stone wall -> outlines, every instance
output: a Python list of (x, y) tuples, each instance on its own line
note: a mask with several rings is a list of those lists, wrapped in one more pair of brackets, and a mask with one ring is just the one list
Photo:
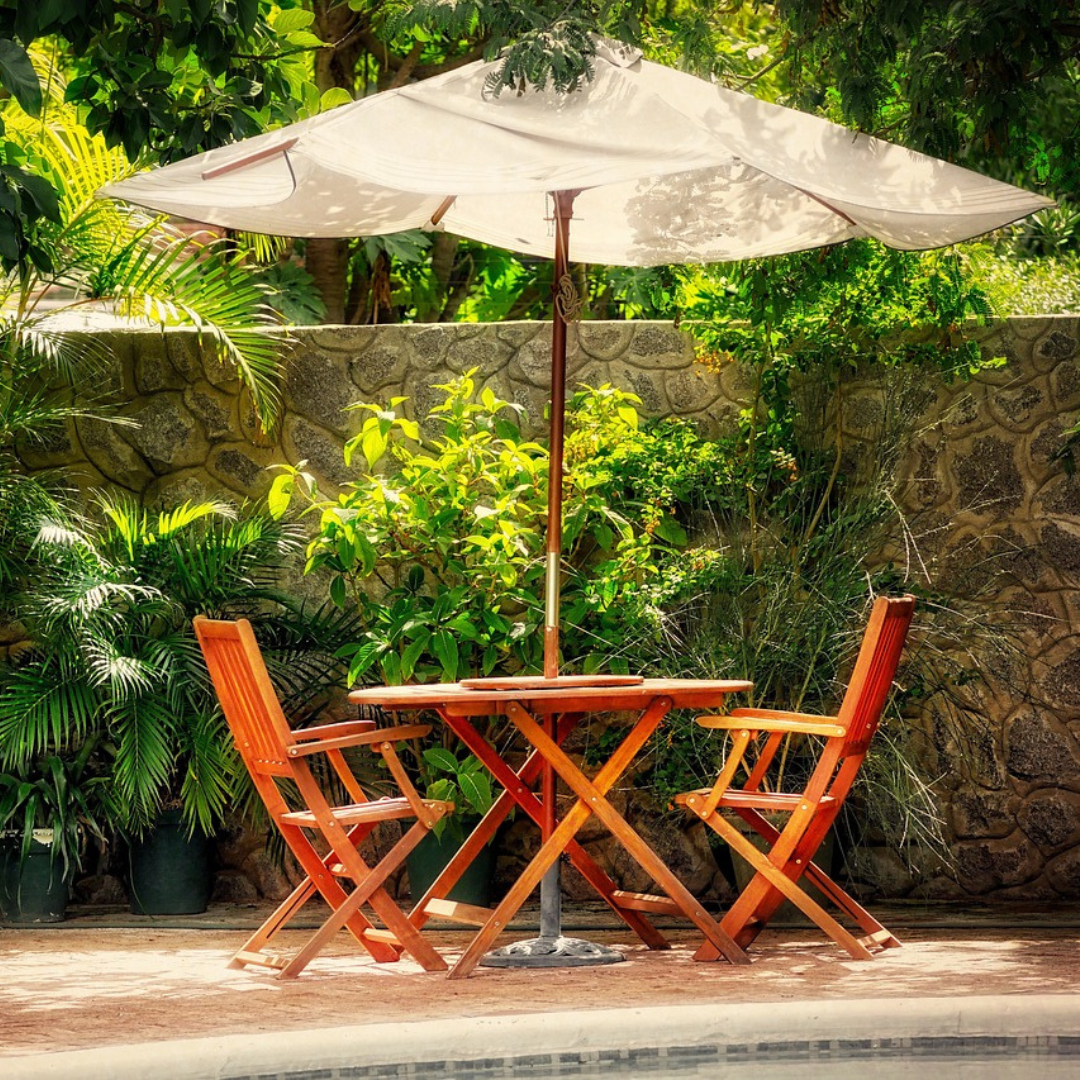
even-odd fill
[[(1064, 433), (1080, 409), (1077, 319), (1044, 318), (1009, 321), (984, 332), (986, 350), (1009, 362), (968, 384), (922, 386), (926, 398), (917, 434), (905, 457), (907, 512), (921, 523), (920, 571), (950, 583), (1000, 616), (1003, 648), (984, 662), (995, 671), (987, 689), (960, 689), (961, 704), (977, 728), (977, 760), (962, 771), (944, 726), (927, 717), (929, 746), (941, 776), (958, 869), (957, 879), (931, 874), (918, 881), (893, 857), (878, 851), (873, 875), (890, 893), (1021, 898), (1080, 898), (1080, 563), (1080, 482), (1061, 455)], [(406, 396), (410, 413), (420, 419), (440, 395), (430, 387), (475, 367), (478, 381), (526, 407), (530, 432), (538, 435), (548, 390), (550, 329), (541, 323), (304, 329), (291, 337), (283, 423), (273, 440), (258, 431), (248, 397), (230, 370), (201, 349), (196, 334), (176, 331), (110, 334), (117, 357), (116, 386), (119, 412), (137, 423), (127, 428), (82, 419), (43, 453), (27, 456), (33, 467), (65, 465), (85, 487), (108, 484), (126, 489), (152, 505), (208, 496), (258, 497), (271, 483), (270, 464), (304, 460), (328, 487), (346, 480), (340, 447), (363, 419), (349, 404)], [(639, 394), (646, 414), (693, 416), (710, 433), (732, 417), (746, 385), (734, 364), (718, 375), (696, 366), (688, 338), (664, 323), (584, 323), (570, 329), (569, 383), (611, 383)], [(871, 438), (888, 393), (878, 376), (853, 382), (844, 421), (853, 440)], [(667, 855), (705, 895), (722, 891), (701, 836), (690, 833)], [(898, 537), (894, 556), (911, 559), (913, 553)], [(1005, 649), (1006, 635), (1020, 648)]]

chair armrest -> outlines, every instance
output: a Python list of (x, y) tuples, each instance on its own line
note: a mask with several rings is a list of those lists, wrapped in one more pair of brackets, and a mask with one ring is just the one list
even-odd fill
[(827, 737), (839, 737), (846, 734), (846, 728), (839, 724), (836, 717), (823, 717), (791, 712), (750, 708), (738, 708), (725, 715), (711, 715), (698, 717), (696, 721), (700, 726), (711, 729), (734, 730), (746, 729), (776, 733), (796, 733), (820, 735)]
[(376, 721), (366, 720), (358, 720), (292, 730), (293, 738), (299, 741), (309, 741), (314, 739), (333, 738), (338, 738), (355, 734), (361, 734), (376, 729)]
[[(290, 746), (287, 751), (288, 757), (298, 757), (356, 746), (398, 741), (426, 736), (431, 730), (431, 725), (416, 724), (399, 726), (390, 728), (374, 728), (366, 727), (361, 731), (343, 736), (327, 738), (301, 745)], [(340, 725), (328, 725), (322, 729), (306, 729), (313, 732), (327, 731)], [(358, 722), (364, 724), (368, 722)]]

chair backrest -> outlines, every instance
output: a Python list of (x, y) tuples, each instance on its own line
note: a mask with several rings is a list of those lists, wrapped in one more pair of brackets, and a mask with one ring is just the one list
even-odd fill
[(277, 697), (250, 624), (247, 620), (227, 621), (211, 620), (198, 615), (192, 623), (227, 722), (246, 767), (259, 787), (259, 777), (292, 775), (285, 749), (295, 742)]
[(879, 598), (874, 604), (855, 666), (838, 717), (847, 731), (840, 757), (863, 756), (877, 728), (892, 685), (914, 611), (915, 601), (911, 595), (898, 598)]

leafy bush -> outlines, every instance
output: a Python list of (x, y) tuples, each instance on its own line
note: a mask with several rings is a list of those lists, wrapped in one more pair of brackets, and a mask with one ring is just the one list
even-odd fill
[(108, 754), (114, 824), (136, 833), (151, 824), (162, 805), (181, 805), (188, 825), (212, 833), (228, 810), (240, 804), (246, 785), (191, 628), (195, 613), (251, 617), (276, 648), (270, 659), (289, 712), (302, 715), (319, 692), (341, 677), (331, 654), (340, 643), (340, 619), (288, 608), (276, 584), (277, 571), (301, 543), (293, 530), (254, 510), (239, 514), (218, 503), (188, 504), (153, 516), (128, 501), (104, 501), (102, 525), (47, 522), (41, 527), (35, 548), (35, 581), (15, 605), (34, 645), (0, 673), (0, 765), (20, 770), (41, 756), (71, 753), (89, 741), (99, 741)]
[[(366, 404), (356, 406), (370, 414), (344, 451), (349, 464), (361, 455), (368, 471), (335, 500), (322, 498), (311, 475), (285, 466), (271, 493), (271, 509), (281, 515), (299, 490), (319, 518), (319, 532), (308, 548), (308, 571), (329, 570), (332, 601), (357, 612), (365, 634), (350, 650), (350, 681), (369, 676), (374, 668), (388, 684), (536, 671), (542, 667), (543, 524), (547, 497), (547, 452), (539, 443), (523, 441), (514, 418), (517, 408), (484, 389), (475, 402), (472, 374), (442, 386), (446, 399), (432, 410), (429, 421), (441, 427), (441, 438), (423, 440), (418, 423), (397, 414), (403, 399), (394, 399), (387, 408)], [(668, 527), (663, 514), (635, 522), (603, 495), (604, 472), (596, 445), (615, 436), (598, 434), (613, 417), (621, 436), (637, 430), (636, 399), (605, 388), (576, 396), (570, 410), (578, 425), (568, 437), (566, 491), (563, 530), (567, 581), (563, 591), (567, 666), (627, 666), (611, 636), (610, 616), (632, 597)]]

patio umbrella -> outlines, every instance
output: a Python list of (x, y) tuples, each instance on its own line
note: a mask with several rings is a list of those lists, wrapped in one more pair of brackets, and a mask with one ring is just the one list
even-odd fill
[[(374, 95), (328, 113), (107, 186), (102, 193), (163, 212), (235, 229), (298, 237), (343, 237), (385, 234), (412, 228), (440, 229), (522, 253), (554, 258), (551, 427), (546, 558), (544, 677), (557, 678), (566, 325), (578, 306), (568, 268), (571, 217), (577, 260), (631, 266), (740, 260), (872, 237), (898, 249), (944, 246), (998, 228), (1051, 204), (1049, 200), (966, 170), (643, 60), (637, 49), (598, 39), (593, 79), (574, 93), (491, 91), (495, 63), (478, 62), (430, 80)], [(558, 865), (543, 879), (540, 938), (524, 944), (524, 955), (545, 957), (556, 951), (578, 963), (620, 958), (560, 935)], [(554, 782), (550, 767), (544, 773), (545, 838), (554, 824)]]
[(241, 230), (298, 237), (343, 237), (385, 234), (412, 228), (440, 230), (555, 261), (544, 672), (550, 679), (558, 674), (558, 619), (566, 324), (578, 305), (567, 269), (573, 216), (573, 254), (578, 261), (635, 266), (740, 260), (872, 237), (898, 249), (922, 249), (945, 245), (990, 231), (1052, 204), (1050, 200), (955, 166), (644, 60), (636, 49), (599, 39), (593, 79), (575, 93), (491, 91), (490, 79), (498, 63), (477, 62), (442, 76), (365, 98), (331, 112), (105, 186), (101, 193), (167, 213)]
[(555, 258), (544, 676), (558, 674), (558, 619), (566, 324), (578, 305), (567, 269), (573, 216), (573, 254), (578, 261), (635, 266), (740, 260), (872, 237), (896, 249), (921, 249), (947, 245), (1000, 227), (1053, 203), (1047, 199), (970, 171), (646, 61), (637, 50), (615, 42), (598, 41), (594, 78), (575, 93), (491, 91), (489, 81), (498, 64), (480, 61), (436, 78), (365, 98), (328, 113), (106, 186), (101, 193), (174, 215), (242, 230), (298, 237), (342, 237), (385, 234), (412, 228), (438, 229), (523, 253)]

